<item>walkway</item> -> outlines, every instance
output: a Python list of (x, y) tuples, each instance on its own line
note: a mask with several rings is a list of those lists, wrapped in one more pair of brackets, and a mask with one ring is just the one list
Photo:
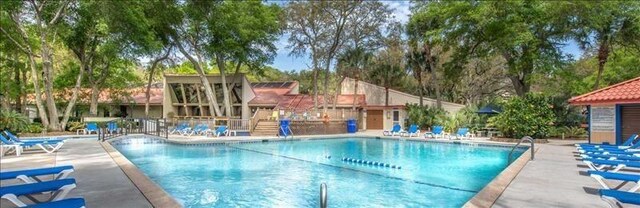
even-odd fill
[[(128, 207), (135, 208), (152, 207), (141, 193), (127, 177), (97, 141), (93, 139), (77, 139), (75, 140), (68, 140), (63, 147), (57, 153), (47, 154), (40, 151), (30, 151), (25, 153), (20, 157), (16, 157), (12, 155), (3, 156), (0, 160), (0, 164), (1, 170), (47, 167), (66, 165), (74, 165), (75, 171), (70, 176), (76, 179), (77, 187), (68, 195), (69, 197), (78, 196), (84, 197), (86, 201), (87, 207)], [(2, 200), (0, 207), (12, 207), (4, 200)], [(16, 181), (2, 181), (2, 185), (8, 185)]]
[(573, 142), (559, 141), (551, 141), (550, 143), (538, 145), (539, 149), (536, 153), (535, 160), (528, 163), (511, 183), (496, 202), (493, 207), (608, 207), (608, 204), (601, 200), (597, 193), (597, 189), (602, 188), (597, 182), (586, 174), (587, 167), (580, 161), (576, 160), (575, 149)]

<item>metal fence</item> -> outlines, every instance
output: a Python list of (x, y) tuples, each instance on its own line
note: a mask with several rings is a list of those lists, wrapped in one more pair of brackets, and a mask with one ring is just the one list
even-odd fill
[(230, 118), (216, 117), (201, 117), (195, 118), (175, 118), (171, 120), (171, 126), (175, 126), (180, 123), (185, 123), (192, 127), (199, 124), (206, 124), (209, 128), (213, 129), (219, 127), (217, 126), (226, 125), (229, 130), (240, 131), (250, 131), (251, 127), (251, 119)]
[(102, 141), (105, 141), (109, 139), (124, 135), (133, 134), (139, 134), (152, 135), (167, 138), (168, 136), (168, 124), (165, 119), (159, 118), (125, 118), (123, 119), (118, 119), (103, 123), (99, 124), (98, 139)]

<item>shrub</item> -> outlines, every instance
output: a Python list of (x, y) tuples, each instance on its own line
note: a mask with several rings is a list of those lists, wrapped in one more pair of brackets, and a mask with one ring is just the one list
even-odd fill
[(440, 108), (427, 106), (420, 106), (417, 104), (406, 104), (408, 121), (411, 124), (416, 124), (422, 128), (428, 128), (434, 125), (444, 125), (447, 120), (448, 120), (447, 116), (447, 112)]
[(77, 129), (81, 129), (85, 128), (85, 124), (82, 122), (78, 122), (74, 121), (72, 122), (68, 122), (66, 127), (68, 131), (72, 131), (73, 132), (79, 130)]
[(584, 128), (578, 127), (565, 127), (564, 126), (563, 131), (565, 138), (584, 138), (587, 136), (587, 132)]
[(548, 136), (550, 128), (556, 120), (552, 109), (552, 105), (549, 98), (536, 94), (528, 94), (522, 97), (514, 97), (508, 100), (503, 103), (503, 112), (496, 116), (490, 118), (490, 122), (506, 136), (514, 138), (520, 138), (524, 136), (531, 136), (535, 138), (544, 138)]
[(42, 124), (38, 123), (32, 123), (23, 127), (20, 131), (20, 132), (25, 133), (42, 133), (42, 132), (44, 128)]
[(25, 116), (17, 112), (13, 111), (0, 111), (0, 130), (2, 130), (6, 129), (13, 132), (20, 132), (30, 123), (28, 117)]

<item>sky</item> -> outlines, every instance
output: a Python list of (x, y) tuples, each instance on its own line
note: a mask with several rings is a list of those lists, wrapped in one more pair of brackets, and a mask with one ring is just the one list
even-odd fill
[[(289, 56), (290, 49), (287, 49), (287, 40), (290, 35), (284, 33), (277, 42), (276, 45), (278, 49), (277, 54), (272, 64), (268, 64), (282, 71), (292, 71), (290, 70), (298, 71), (310, 68), (311, 62), (308, 56), (302, 57)], [(385, 4), (389, 6), (389, 8), (393, 9), (393, 18), (403, 24), (408, 22), (410, 13), (410, 5), (409, 1), (381, 1)], [(564, 53), (571, 54), (575, 58), (579, 58), (582, 54), (582, 52), (574, 41), (569, 41), (562, 49)], [(278, 4), (284, 5), (283, 1)]]

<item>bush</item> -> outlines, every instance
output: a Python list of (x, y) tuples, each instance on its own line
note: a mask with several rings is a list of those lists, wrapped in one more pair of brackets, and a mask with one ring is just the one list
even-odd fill
[(29, 125), (29, 118), (17, 112), (13, 111), (0, 111), (0, 130), (2, 130), (6, 129), (12, 132), (20, 132)]
[(444, 125), (447, 120), (448, 120), (447, 116), (447, 112), (440, 108), (427, 106), (420, 106), (417, 104), (406, 104), (408, 121), (411, 124), (416, 124), (420, 127), (424, 128), (428, 128), (434, 125)]
[(21, 133), (42, 133), (44, 128), (41, 123), (32, 123), (27, 125), (20, 130)]
[(81, 122), (74, 121), (72, 122), (68, 122), (66, 127), (68, 131), (72, 131), (73, 132), (78, 130), (79, 129), (83, 129), (85, 128), (85, 124)]
[(552, 108), (552, 104), (549, 98), (536, 94), (528, 94), (523, 97), (514, 97), (503, 103), (503, 112), (489, 119), (491, 123), (507, 137), (518, 138), (525, 136), (531, 136), (535, 138), (544, 138), (548, 136), (550, 128), (556, 120)]

